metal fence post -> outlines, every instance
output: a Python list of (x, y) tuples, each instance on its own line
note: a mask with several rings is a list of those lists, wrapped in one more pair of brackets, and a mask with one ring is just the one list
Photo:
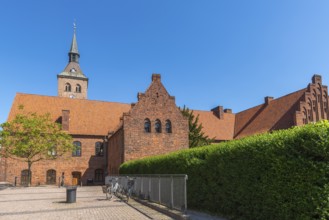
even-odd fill
[(161, 178), (159, 175), (159, 202), (161, 205)]
[(151, 195), (152, 189), (151, 185), (152, 181), (151, 183), (151, 177), (149, 177), (149, 186), (148, 199), (149, 200), (151, 201)]
[(188, 180), (188, 176), (186, 175), (185, 174), (184, 189), (185, 187), (184, 192), (185, 201), (184, 204), (185, 202), (184, 206), (185, 204), (184, 209), (184, 213), (186, 213), (187, 209), (187, 189), (186, 184), (187, 186), (186, 181)]
[(171, 176), (171, 202), (170, 206), (172, 206), (169, 208), (173, 209), (174, 205), (174, 201), (173, 196), (174, 198), (173, 187), (174, 183), (173, 178), (173, 176)]
[(141, 179), (141, 195), (144, 199), (143, 190), (143, 176)]

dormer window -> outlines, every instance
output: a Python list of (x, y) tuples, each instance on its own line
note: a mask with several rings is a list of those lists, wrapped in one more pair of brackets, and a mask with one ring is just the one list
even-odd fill
[(70, 71), (70, 72), (75, 73), (76, 71), (76, 69), (75, 68), (71, 68)]
[(68, 83), (66, 83), (65, 86), (65, 91), (67, 92), (71, 92), (71, 85)]

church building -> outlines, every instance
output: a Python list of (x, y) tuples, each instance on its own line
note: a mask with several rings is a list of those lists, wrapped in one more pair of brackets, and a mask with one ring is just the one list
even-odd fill
[[(175, 102), (175, 97), (169, 95), (161, 81), (161, 76), (153, 73), (151, 84), (145, 93), (138, 93), (137, 103), (129, 104), (88, 100), (88, 79), (81, 69), (79, 63), (80, 57), (76, 37), (75, 31), (69, 53), (69, 61), (63, 72), (57, 75), (58, 89), (58, 96), (47, 96), (17, 93), (7, 120), (12, 121), (18, 113), (22, 113), (19, 107), (23, 106), (23, 112), (35, 112), (39, 114), (49, 113), (55, 122), (61, 123), (62, 129), (68, 132), (73, 137), (75, 149), (71, 152), (58, 159), (35, 162), (32, 167), (32, 185), (49, 184), (58, 184), (63, 176), (66, 185), (103, 184), (105, 176), (109, 174), (117, 174), (120, 164), (126, 161), (143, 157), (162, 154), (188, 148), (188, 121), (181, 113)], [(19, 185), (27, 185), (28, 181), (27, 163), (20, 162), (16, 160), (2, 158), (0, 168), (0, 181), (14, 182), (16, 176)]]
[[(32, 165), (32, 185), (59, 184), (63, 177), (66, 185), (103, 184), (105, 176), (111, 174), (118, 174), (119, 167), (123, 162), (150, 156), (168, 153), (187, 148), (189, 143), (188, 137), (189, 129), (188, 120), (184, 117), (175, 103), (175, 97), (170, 95), (162, 83), (160, 74), (152, 74), (151, 83), (145, 92), (137, 94), (137, 102), (131, 104), (112, 102), (88, 100), (88, 79), (81, 69), (79, 63), (80, 55), (78, 48), (75, 29), (68, 57), (68, 63), (63, 72), (57, 75), (58, 96), (51, 96), (17, 93), (8, 117), (8, 121), (13, 120), (18, 113), (27, 112), (35, 112), (39, 114), (49, 113), (54, 121), (62, 124), (62, 129), (68, 132), (73, 138), (74, 150), (63, 157), (55, 160), (40, 161)], [(264, 103), (234, 114), (231, 109), (225, 109), (220, 105), (208, 111), (193, 110), (194, 115), (199, 116), (199, 120), (206, 135), (218, 142), (237, 139), (252, 135), (301, 125), (329, 118), (328, 105), (328, 87), (322, 84), (322, 79), (320, 75), (314, 75), (311, 82), (307, 87), (276, 99), (269, 96), (264, 97)], [(27, 185), (28, 181), (27, 163), (19, 162), (17, 160), (0, 158), (0, 181), (13, 182), (17, 180), (18, 185)], [(23, 106), (23, 110), (19, 109)]]

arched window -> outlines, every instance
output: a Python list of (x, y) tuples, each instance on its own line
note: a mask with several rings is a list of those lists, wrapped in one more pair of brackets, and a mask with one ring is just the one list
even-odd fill
[(77, 141), (75, 141), (73, 142), (74, 148), (72, 154), (72, 156), (81, 156), (81, 142)]
[(157, 133), (161, 133), (161, 122), (158, 118), (155, 122), (155, 130)]
[(327, 110), (328, 112), (328, 108), (326, 100), (323, 104), (324, 106), (324, 113), (328, 113)]
[(52, 169), (51, 169), (47, 171), (46, 178), (46, 183), (49, 184), (56, 184), (56, 171)]
[(104, 181), (104, 173), (103, 169), (96, 169), (95, 172), (95, 177), (94, 178), (95, 182), (100, 182)]
[(148, 133), (152, 132), (151, 131), (151, 123), (149, 119), (147, 117), (144, 121), (144, 131)]
[(76, 86), (76, 93), (81, 93), (81, 87), (78, 83)]
[(303, 111), (303, 124), (307, 124), (307, 118), (308, 120), (307, 115), (307, 111), (304, 106)]
[(317, 87), (318, 91), (318, 102), (322, 101), (321, 100), (321, 95), (322, 93), (321, 86), (322, 85), (318, 84), (318, 89)]
[(66, 83), (65, 86), (65, 91), (67, 92), (71, 92), (71, 85), (68, 83)]
[(170, 120), (166, 120), (165, 128), (167, 133), (172, 133), (172, 129), (171, 122)]
[(102, 142), (96, 142), (95, 145), (95, 155), (98, 156), (103, 156), (104, 155), (104, 151), (103, 144)]
[(328, 111), (327, 113), (328, 109), (328, 98), (327, 93), (325, 90), (323, 93), (324, 103), (323, 101), (324, 111), (327, 115)]
[(310, 121), (313, 121), (313, 114), (312, 101), (309, 97), (308, 100), (308, 116)]
[(48, 156), (53, 157), (55, 157), (57, 154), (56, 147), (54, 146), (50, 148), (49, 148), (48, 152)]

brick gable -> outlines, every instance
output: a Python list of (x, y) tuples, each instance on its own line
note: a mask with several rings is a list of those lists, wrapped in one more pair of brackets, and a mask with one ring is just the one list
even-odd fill
[[(138, 93), (138, 101), (129, 112), (123, 114), (123, 121), (122, 130), (112, 136), (119, 141), (115, 144), (111, 136), (109, 142), (110, 143), (109, 147), (117, 150), (113, 151), (109, 149), (109, 157), (111, 157), (110, 152), (112, 151), (112, 157), (119, 158), (122, 151), (118, 146), (120, 145), (120, 140), (124, 140), (122, 147), (124, 148), (123, 158), (122, 162), (154, 155), (159, 155), (182, 149), (188, 148), (188, 121), (182, 114), (176, 105), (174, 97), (170, 96), (161, 82), (161, 77), (157, 74), (153, 74), (151, 84), (145, 93)], [(118, 164), (113, 161), (109, 160), (109, 172), (117, 172)], [(149, 119), (151, 123), (151, 132), (145, 132), (144, 127), (144, 123), (145, 119)], [(162, 131), (159, 133), (155, 131), (155, 121), (160, 119), (161, 123)], [(172, 133), (167, 133), (165, 127), (166, 121), (171, 120)], [(116, 136), (120, 134), (123, 135), (123, 139)]]
[[(124, 144), (125, 146), (125, 161), (140, 158), (147, 156), (162, 154), (181, 149), (188, 148), (188, 121), (182, 114), (176, 105), (174, 97), (170, 96), (161, 82), (161, 77), (157, 74), (153, 74), (151, 84), (144, 94), (139, 93), (139, 100), (130, 111), (129, 113), (123, 116), (123, 128), (125, 136)], [(144, 132), (144, 121), (147, 117), (151, 123), (151, 133)], [(162, 132), (158, 134), (155, 130), (155, 121), (160, 119), (162, 127)], [(170, 119), (172, 128), (172, 133), (167, 133), (165, 130), (165, 121)]]

